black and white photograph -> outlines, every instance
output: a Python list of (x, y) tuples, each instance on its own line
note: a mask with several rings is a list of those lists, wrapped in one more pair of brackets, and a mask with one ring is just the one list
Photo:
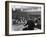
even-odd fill
[(27, 2), (29, 3), (25, 2), (26, 3), (22, 2), (13, 2), (15, 3), (11, 2), (9, 4), (9, 34), (27, 34), (31, 33), (29, 34), (37, 33), (35, 34), (40, 33), (44, 33), (44, 3), (37, 3), (39, 4), (35, 3), (31, 3)]
[(21, 6), (17, 5), (19, 6), (13, 5), (12, 12), (12, 30), (16, 31), (20, 31), (29, 30), (34, 30), (41, 29), (41, 7), (33, 6), (35, 7), (31, 6)]

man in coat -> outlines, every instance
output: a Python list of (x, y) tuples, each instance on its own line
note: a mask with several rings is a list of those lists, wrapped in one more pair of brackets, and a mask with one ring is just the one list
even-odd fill
[(35, 25), (33, 20), (29, 18), (30, 19), (26, 22), (28, 23), (24, 25), (26, 27), (22, 30), (34, 30)]

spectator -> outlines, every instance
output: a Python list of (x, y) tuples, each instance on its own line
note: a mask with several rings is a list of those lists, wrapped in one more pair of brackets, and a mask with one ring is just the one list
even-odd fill
[(27, 26), (27, 25), (29, 26), (23, 29), (24, 30), (34, 30), (35, 25), (33, 20), (29, 18), (30, 19), (26, 22), (28, 23), (23, 26)]

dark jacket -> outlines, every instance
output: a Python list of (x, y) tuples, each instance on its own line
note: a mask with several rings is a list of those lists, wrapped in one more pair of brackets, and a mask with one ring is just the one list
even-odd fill
[(33, 20), (29, 20), (28, 20), (26, 25), (25, 23), (25, 26), (28, 25), (28, 27), (23, 29), (24, 30), (34, 30), (35, 25)]

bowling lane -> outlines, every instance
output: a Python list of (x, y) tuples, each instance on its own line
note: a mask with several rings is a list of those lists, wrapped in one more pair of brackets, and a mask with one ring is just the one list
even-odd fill
[(22, 25), (14, 25), (12, 26), (12, 30), (17, 31), (22, 31), (22, 30), (24, 27), (23, 23)]

